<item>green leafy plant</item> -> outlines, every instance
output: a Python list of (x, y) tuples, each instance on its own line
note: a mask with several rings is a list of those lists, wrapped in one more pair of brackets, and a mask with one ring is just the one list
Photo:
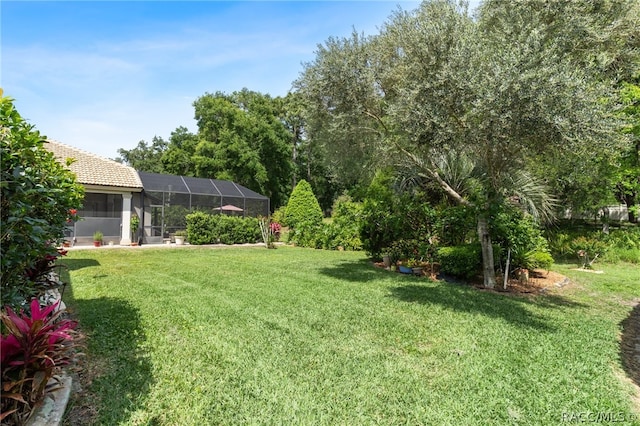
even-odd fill
[(590, 269), (593, 263), (597, 260), (597, 258), (605, 253), (607, 249), (607, 245), (602, 241), (595, 238), (589, 238), (582, 236), (584, 237), (579, 237), (572, 241), (571, 246), (574, 252), (577, 256), (582, 268)]
[(271, 216), (272, 223), (278, 223), (286, 226), (286, 206), (281, 206), (275, 210)]
[[(60, 279), (57, 273), (54, 272), (55, 268), (61, 268), (65, 266), (57, 263), (57, 259), (62, 256), (65, 256), (68, 252), (63, 249), (56, 249), (56, 251), (46, 255), (37, 261), (26, 271), (26, 275), (31, 284), (33, 292), (32, 293), (34, 297), (42, 298), (48, 290), (60, 287), (64, 284)], [(25, 311), (29, 311), (30, 307), (24, 307)]]
[(187, 233), (190, 244), (196, 245), (222, 243), (223, 244), (232, 244), (255, 243), (261, 240), (262, 236), (257, 218), (245, 218), (216, 214), (214, 215), (202, 212), (195, 212), (186, 216), (187, 228)]
[(360, 232), (362, 216), (362, 207), (360, 203), (353, 202), (349, 196), (340, 196), (333, 205), (331, 222), (302, 221), (288, 234), (288, 241), (302, 247), (307, 247), (330, 250), (361, 250), (363, 246), (360, 236)]
[(532, 217), (518, 210), (512, 208), (510, 209), (503, 206), (502, 210), (496, 214), (492, 226), (494, 233), (493, 241), (501, 246), (506, 253), (508, 249), (511, 249), (510, 269), (512, 271), (520, 268), (531, 269), (539, 268), (548, 269), (553, 263), (553, 258), (550, 253), (549, 244), (542, 234), (542, 231)]
[(138, 229), (140, 225), (140, 220), (139, 216), (135, 213), (133, 213), (130, 220), (130, 228), (132, 235), (132, 239), (135, 240), (136, 234)]
[(83, 200), (83, 187), (76, 182), (76, 176), (66, 168), (69, 164), (62, 164), (44, 147), (46, 138), (20, 116), (13, 104), (13, 100), (7, 97), (0, 97), (0, 167), (1, 171), (0, 224), (0, 299), (1, 305), (11, 305), (14, 309), (25, 308), (25, 304), (35, 293), (26, 271), (31, 269), (47, 255), (55, 255), (55, 247), (63, 241), (65, 228), (77, 218), (76, 213)]
[(74, 330), (77, 324), (73, 321), (61, 318), (63, 311), (58, 309), (59, 302), (42, 309), (37, 299), (32, 299), (30, 307), (30, 315), (21, 310), (19, 316), (10, 307), (6, 307), (6, 313), (1, 313), (0, 318), (4, 327), (8, 333), (1, 336), (1, 352), (0, 357), (2, 368), (2, 405), (0, 417), (4, 424), (23, 424), (36, 404), (51, 387), (50, 380), (60, 367), (69, 364), (75, 357)]
[(360, 232), (362, 220), (362, 204), (355, 202), (348, 195), (342, 195), (333, 203), (331, 222), (322, 224), (321, 232), (322, 248), (332, 250), (338, 249), (351, 250), (362, 250), (362, 242), (360, 238)]
[(546, 251), (533, 250), (526, 253), (525, 258), (524, 267), (527, 269), (542, 269), (549, 270), (553, 264), (554, 260), (550, 253)]
[(380, 258), (381, 254), (391, 246), (397, 240), (416, 240), (425, 242), (435, 236), (437, 220), (436, 210), (432, 208), (425, 194), (418, 191), (402, 195), (396, 194), (393, 189), (393, 179), (391, 175), (386, 173), (379, 173), (369, 187), (363, 203), (361, 218), (361, 238), (364, 250), (374, 258)]
[[(578, 253), (583, 250), (589, 258), (588, 263), (596, 259), (613, 263), (621, 261), (633, 263), (640, 263), (640, 226), (628, 225), (615, 229), (611, 229), (608, 234), (601, 231), (598, 227), (585, 223), (580, 223), (576, 225), (562, 224), (560, 229), (547, 231), (551, 250), (554, 257), (569, 260), (575, 260)], [(587, 256), (578, 256), (581, 266), (585, 261)]]
[(292, 230), (290, 232), (288, 236), (288, 242), (296, 245), (302, 247), (316, 248), (319, 249), (323, 247), (323, 235), (326, 225), (321, 222), (302, 221), (298, 223), (296, 227)]
[(103, 240), (103, 236), (104, 236), (102, 232), (100, 231), (95, 231), (93, 234), (93, 241), (100, 242)]
[[(438, 250), (438, 254), (441, 264), (441, 272), (450, 275), (466, 279), (470, 279), (481, 273), (482, 265), (482, 256), (480, 244), (467, 244), (467, 245), (448, 247), (442, 247)], [(494, 255), (494, 259), (499, 259), (497, 255), (500, 251), (499, 245), (493, 245)]]

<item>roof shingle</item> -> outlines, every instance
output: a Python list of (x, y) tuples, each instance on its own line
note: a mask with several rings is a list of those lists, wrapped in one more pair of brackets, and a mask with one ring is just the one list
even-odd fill
[(55, 157), (64, 164), (69, 157), (75, 160), (68, 168), (76, 174), (77, 182), (86, 185), (93, 185), (113, 187), (118, 187), (142, 190), (142, 183), (135, 169), (129, 166), (96, 155), (68, 145), (52, 140), (47, 140), (43, 147), (54, 154)]

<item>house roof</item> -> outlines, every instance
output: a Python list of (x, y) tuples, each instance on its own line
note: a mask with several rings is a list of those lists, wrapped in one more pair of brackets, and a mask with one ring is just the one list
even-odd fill
[(131, 167), (56, 141), (51, 140), (47, 140), (44, 147), (54, 154), (55, 157), (64, 164), (69, 157), (75, 160), (68, 168), (76, 174), (77, 182), (84, 185), (92, 185), (108, 187), (126, 188), (132, 190), (142, 190), (142, 183), (135, 169)]

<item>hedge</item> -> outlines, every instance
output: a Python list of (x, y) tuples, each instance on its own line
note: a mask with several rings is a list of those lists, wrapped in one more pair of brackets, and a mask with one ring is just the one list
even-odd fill
[(235, 244), (256, 243), (262, 240), (258, 219), (254, 218), (244, 218), (219, 214), (210, 214), (203, 212), (195, 212), (186, 216), (187, 226), (187, 238), (190, 243), (194, 245), (211, 244)]

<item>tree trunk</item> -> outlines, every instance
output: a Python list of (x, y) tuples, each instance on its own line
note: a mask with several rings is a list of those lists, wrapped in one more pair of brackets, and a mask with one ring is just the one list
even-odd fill
[(292, 147), (292, 161), (294, 168), (292, 179), (292, 189), (296, 187), (297, 183), (297, 166), (298, 154), (297, 149), (299, 137), (299, 132), (297, 126), (294, 126), (293, 134)]
[(482, 215), (478, 217), (477, 232), (481, 244), (482, 252), (483, 268), (484, 286), (487, 288), (494, 288), (497, 282), (495, 274), (494, 264), (493, 249), (490, 236), (487, 218)]
[(636, 195), (637, 194), (633, 193), (632, 194), (628, 194), (624, 196), (624, 200), (628, 208), (628, 219), (630, 223), (637, 223), (638, 219), (635, 214), (633, 208), (636, 204)]

